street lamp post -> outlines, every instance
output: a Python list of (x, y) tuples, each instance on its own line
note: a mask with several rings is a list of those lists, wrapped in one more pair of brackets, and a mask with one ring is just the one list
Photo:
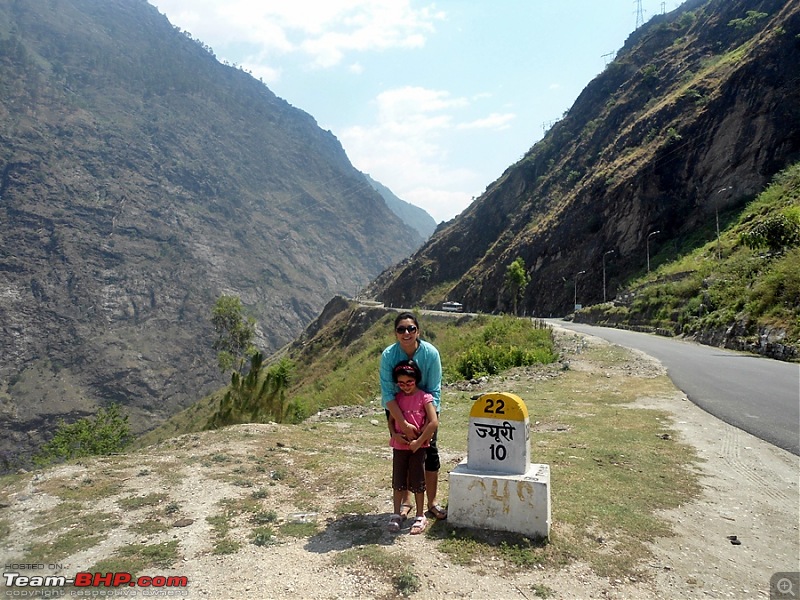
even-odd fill
[(652, 232), (648, 234), (646, 242), (647, 262), (647, 271), (649, 274), (650, 270), (650, 262), (649, 247), (649, 243), (650, 237), (660, 233), (660, 229)]
[(614, 253), (614, 250), (609, 250), (604, 253), (602, 258), (603, 270), (603, 300), (604, 304), (607, 300), (606, 295), (606, 269), (605, 260), (607, 255)]
[(583, 270), (582, 270), (575, 275), (574, 286), (574, 310), (577, 311), (577, 286), (578, 276), (587, 272)]
[(718, 260), (721, 260), (721, 241), (720, 237), (719, 214), (719, 194), (732, 188), (729, 186), (719, 190), (715, 196), (715, 216), (716, 226), (717, 246), (717, 250)]

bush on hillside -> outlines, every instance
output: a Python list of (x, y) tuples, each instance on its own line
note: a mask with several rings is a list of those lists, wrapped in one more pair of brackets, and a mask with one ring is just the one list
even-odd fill
[(544, 364), (554, 362), (557, 358), (552, 337), (552, 331), (547, 327), (533, 321), (508, 317), (502, 317), (489, 321), (481, 337), (454, 358), (453, 363), (458, 374), (465, 379), (471, 379), (484, 375), (494, 375), (512, 367), (527, 366), (534, 364)]
[(249, 371), (245, 376), (236, 371), (232, 372), (230, 386), (221, 400), (217, 409), (209, 420), (207, 427), (212, 429), (233, 424), (272, 421), (283, 422), (287, 411), (286, 393), (291, 380), (292, 362), (283, 358), (264, 373), (263, 364), (264, 358), (261, 352), (256, 352), (251, 358)]
[(106, 409), (100, 408), (95, 416), (83, 418), (69, 425), (61, 419), (55, 434), (39, 451), (34, 458), (34, 464), (41, 466), (70, 459), (98, 455), (106, 455), (120, 452), (131, 442), (133, 437), (128, 424), (128, 416), (123, 414), (118, 404), (112, 404)]
[(795, 247), (800, 245), (800, 223), (793, 213), (787, 214), (780, 213), (769, 216), (760, 221), (747, 231), (741, 234), (740, 239), (746, 246), (752, 249), (766, 248), (771, 252), (780, 252), (787, 248)]

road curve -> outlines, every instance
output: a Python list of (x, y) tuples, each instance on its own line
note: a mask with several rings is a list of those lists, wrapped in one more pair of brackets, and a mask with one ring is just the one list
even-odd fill
[(735, 352), (676, 339), (618, 329), (580, 324), (550, 318), (547, 321), (577, 332), (593, 335), (619, 345), (642, 351), (662, 362), (674, 384), (683, 391), (692, 402), (716, 417), (757, 437), (800, 456), (800, 365), (778, 361), (750, 354)]

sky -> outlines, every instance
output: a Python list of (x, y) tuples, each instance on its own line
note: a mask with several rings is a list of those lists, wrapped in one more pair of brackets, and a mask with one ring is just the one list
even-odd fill
[(424, 209), (438, 222), (453, 219), (530, 149), (571, 106), (587, 84), (604, 69), (639, 22), (639, 5), (643, 21), (681, 5), (679, 0), (285, 0), (149, 0), (174, 25), (210, 47), (219, 61), (239, 66), (264, 83), (273, 93), (311, 115), (322, 129), (329, 130), (339, 139), (353, 166), (389, 188), (396, 196)]

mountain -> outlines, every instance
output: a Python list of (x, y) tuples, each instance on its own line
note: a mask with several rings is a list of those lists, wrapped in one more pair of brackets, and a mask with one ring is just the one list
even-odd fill
[(429, 239), (436, 227), (436, 222), (425, 210), (414, 205), (404, 201), (396, 196), (390, 189), (373, 179), (369, 175), (364, 174), (369, 184), (382, 196), (390, 210), (395, 214), (409, 226), (415, 229), (420, 235), (423, 241)]
[(71, 421), (113, 401), (125, 405), (136, 430), (146, 429), (224, 383), (212, 349), (211, 307), (222, 293), (238, 295), (258, 324), (258, 346), (268, 354), (295, 338), (335, 294), (352, 294), (384, 269), (411, 254), (423, 241), (387, 205), (350, 162), (337, 139), (246, 72), (217, 61), (210, 48), (172, 26), (154, 7), (140, 0), (13, 0), (0, 3), (0, 380), (0, 458), (28, 451), (61, 417)]
[(615, 59), (586, 87), (563, 118), (456, 219), (439, 225), (434, 235), (411, 258), (383, 272), (365, 292), (391, 305), (432, 307), (446, 299), (461, 301), (467, 310), (510, 311), (514, 302), (504, 283), (507, 266), (521, 257), (532, 279), (519, 303), (520, 311), (541, 316), (569, 314), (577, 297), (583, 305), (603, 301), (605, 276), (611, 297), (632, 277), (646, 272), (651, 255), (655, 264), (673, 259), (702, 231), (712, 232), (716, 216), (741, 209), (778, 172), (800, 157), (800, 3), (780, 0), (690, 0), (671, 13), (655, 17), (631, 34)]

